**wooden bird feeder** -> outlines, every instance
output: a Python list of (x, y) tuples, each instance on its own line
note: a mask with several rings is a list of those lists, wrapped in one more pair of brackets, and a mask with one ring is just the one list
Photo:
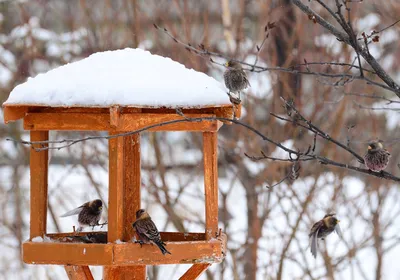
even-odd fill
[[(107, 243), (93, 243), (65, 242), (64, 236), (76, 235), (72, 233), (62, 233), (50, 234), (46, 232), (48, 195), (48, 151), (30, 150), (30, 222), (30, 239), (23, 244), (22, 256), (25, 263), (31, 264), (64, 265), (70, 279), (93, 279), (88, 266), (104, 266), (104, 279), (146, 279), (146, 265), (179, 264), (193, 264), (190, 268), (180, 279), (197, 279), (211, 264), (221, 262), (224, 258), (226, 250), (226, 235), (218, 231), (218, 178), (217, 155), (217, 133), (223, 122), (216, 120), (204, 120), (196, 122), (183, 122), (153, 127), (148, 131), (185, 131), (203, 133), (205, 212), (205, 232), (197, 233), (162, 232), (161, 235), (172, 255), (163, 256), (156, 246), (147, 245), (141, 246), (131, 241), (135, 234), (131, 226), (135, 218), (135, 213), (141, 206), (141, 192), (140, 133), (128, 136), (109, 139), (109, 187)], [(110, 135), (137, 130), (164, 122), (183, 119), (174, 109), (162, 108), (151, 108), (123, 106), (100, 107), (69, 107), (37, 105), (22, 105), (4, 104), (4, 119), (6, 123), (23, 119), (24, 130), (30, 130), (30, 141), (45, 141), (49, 139), (49, 131), (108, 131)], [(240, 107), (233, 108), (231, 104), (221, 106), (189, 108), (183, 108), (182, 112), (187, 118), (212, 116), (230, 118), (240, 115)], [(45, 242), (32, 242), (35, 237), (43, 237)], [(46, 242), (47, 238), (59, 240), (57, 242)], [(85, 235), (91, 232), (83, 232), (79, 235)], [(34, 145), (34, 147), (43, 147), (43, 145)]]

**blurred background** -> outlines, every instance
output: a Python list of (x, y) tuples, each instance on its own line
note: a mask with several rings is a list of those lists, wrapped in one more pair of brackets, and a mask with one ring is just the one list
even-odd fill
[[(243, 154), (260, 155), (261, 150), (268, 156), (287, 157), (283, 152), (240, 126), (224, 125), (219, 132), (219, 170), (220, 226), (228, 236), (228, 253), (223, 263), (211, 267), (200, 279), (400, 279), (398, 260), (400, 256), (400, 193), (398, 183), (309, 161), (302, 163), (298, 180), (286, 180), (270, 189), (265, 188), (282, 180), (290, 170), (290, 163), (274, 161), (252, 161)], [(0, 104), (4, 102), (14, 87), (32, 77), (61, 65), (82, 59), (95, 52), (125, 48), (140, 48), (172, 59), (223, 82), (223, 67), (210, 62), (208, 57), (197, 56), (152, 26), (165, 27), (177, 39), (195, 46), (202, 44), (208, 49), (239, 60), (264, 66), (290, 67), (304, 62), (354, 62), (355, 52), (337, 40), (287, 0), (78, 0), (44, 0), (14, 1), (0, 0)], [(294, 99), (298, 109), (318, 126), (340, 142), (346, 143), (360, 154), (365, 154), (368, 140), (380, 138), (392, 155), (388, 171), (399, 177), (400, 135), (400, 104), (358, 95), (378, 95), (400, 101), (394, 94), (360, 81), (342, 83), (318, 76), (269, 71), (260, 73), (248, 72), (251, 87), (244, 96), (242, 121), (256, 128), (264, 134), (289, 147), (304, 150), (313, 143), (313, 135), (295, 125), (277, 120), (269, 113), (286, 114), (279, 96)], [(204, 231), (203, 172), (201, 135), (193, 133), (142, 133), (142, 168), (143, 204), (162, 231)], [(11, 142), (5, 138), (29, 139), (20, 122), (5, 125), (0, 111), (0, 279), (68, 279), (63, 267), (25, 265), (20, 259), (21, 245), (29, 237), (29, 147)], [(70, 231), (75, 223), (73, 218), (58, 218), (65, 212), (95, 198), (108, 199), (108, 141), (97, 140), (80, 143), (69, 148), (50, 152), (48, 232)], [(400, 5), (398, 1), (371, 0), (352, 4), (352, 25), (358, 34), (382, 29), (398, 20)], [(370, 45), (370, 51), (389, 74), (399, 83), (399, 26), (395, 25), (380, 34), (379, 42)], [(312, 224), (332, 210), (337, 213), (345, 237), (341, 241), (335, 233), (320, 243), (320, 253), (315, 260), (309, 251), (308, 234)], [(337, 147), (322, 140), (317, 140), (316, 153), (340, 162), (360, 166), (356, 159)], [(189, 267), (184, 265), (148, 267), (148, 279), (176, 279)], [(354, 71), (347, 68), (320, 64), (312, 69), (331, 73)], [(51, 139), (76, 138), (94, 133), (51, 132)], [(269, 22), (276, 22), (261, 50), (257, 51), (265, 37), (264, 27)], [(313, 1), (303, 1), (327, 19), (333, 19)], [(102, 270), (97, 267), (91, 267), (96, 279), (100, 279)], [(218, 63), (226, 60), (213, 57)]]

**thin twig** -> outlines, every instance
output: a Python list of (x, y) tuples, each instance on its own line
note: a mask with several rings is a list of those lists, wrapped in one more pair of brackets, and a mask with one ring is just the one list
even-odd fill
[(391, 111), (400, 112), (400, 108), (381, 107), (371, 107), (360, 104), (354, 101), (353, 102), (354, 104), (361, 109), (374, 110), (378, 111), (379, 110), (384, 110)]
[(378, 99), (387, 101), (387, 105), (394, 103), (396, 103), (400, 104), (400, 101), (390, 99), (383, 96), (381, 96), (374, 94), (371, 95), (358, 93), (344, 93), (345, 96), (355, 96), (369, 98), (374, 99)]
[(329, 136), (330, 135), (326, 133), (320, 129), (310, 121), (305, 118), (294, 106), (290, 104), (282, 97), (281, 98), (286, 105), (291, 107), (296, 113), (300, 119), (306, 123), (310, 129), (311, 131), (316, 133), (321, 137), (331, 142), (345, 150), (350, 153), (357, 158), (360, 162), (364, 162), (364, 159), (354, 151), (338, 141)]

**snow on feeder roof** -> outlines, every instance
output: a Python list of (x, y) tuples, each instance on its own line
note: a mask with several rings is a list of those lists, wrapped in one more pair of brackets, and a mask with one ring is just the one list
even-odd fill
[(79, 61), (67, 64), (31, 78), (26, 82), (14, 88), (4, 106), (14, 106), (18, 105), (31, 106), (72, 107), (110, 107), (115, 105), (144, 108), (157, 108), (161, 107), (174, 108), (178, 107), (183, 108), (217, 107), (231, 104), (223, 84), (203, 73), (187, 68), (183, 65), (170, 59), (139, 49), (126, 48), (122, 50), (99, 52)]

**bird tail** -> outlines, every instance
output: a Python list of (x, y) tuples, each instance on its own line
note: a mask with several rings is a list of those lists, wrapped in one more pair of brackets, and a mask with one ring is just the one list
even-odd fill
[(166, 244), (160, 240), (156, 241), (155, 243), (161, 251), (163, 255), (167, 254), (171, 254), (165, 247)]
[(310, 239), (311, 243), (310, 241), (311, 252), (314, 258), (316, 258), (317, 254), (318, 241), (317, 238), (317, 233), (314, 233), (314, 234), (310, 236)]

